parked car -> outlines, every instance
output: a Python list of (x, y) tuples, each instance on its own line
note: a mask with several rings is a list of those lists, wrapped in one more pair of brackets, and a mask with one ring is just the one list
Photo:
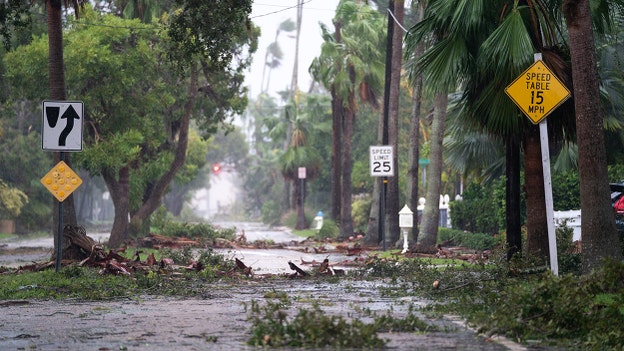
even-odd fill
[(616, 226), (619, 232), (624, 232), (624, 183), (610, 183), (612, 205), (615, 212)]

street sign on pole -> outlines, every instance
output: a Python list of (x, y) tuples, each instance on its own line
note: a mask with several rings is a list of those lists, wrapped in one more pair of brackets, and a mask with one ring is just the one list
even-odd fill
[(42, 136), (42, 149), (45, 151), (82, 151), (82, 140), (83, 118), (84, 114), (83, 103), (79, 101), (43, 101)]
[(505, 90), (507, 94), (522, 111), (534, 124), (538, 124), (549, 114), (567, 99), (571, 96), (570, 91), (542, 61), (538, 60), (512, 82)]
[[(553, 223), (553, 204), (548, 137), (548, 132), (546, 116), (571, 96), (570, 92), (547, 67), (542, 61), (542, 54), (537, 52), (534, 56), (535, 63), (531, 66), (506, 88), (507, 94), (534, 124), (539, 124), (544, 184), (544, 193), (547, 218), (547, 223)], [(555, 276), (558, 275), (558, 265), (556, 241), (556, 234), (552, 225), (548, 225), (549, 251), (551, 270)]]
[(55, 271), (57, 272), (61, 269), (61, 265), (63, 246), (63, 201), (82, 184), (82, 179), (61, 159), (41, 180), (41, 182), (51, 193), (58, 201), (58, 223), (56, 241)]
[(64, 161), (60, 161), (41, 179), (41, 183), (46, 187), (59, 202), (62, 202), (82, 184), (82, 180)]
[(383, 145), (381, 146), (370, 146), (370, 173), (372, 177), (390, 177), (394, 176), (393, 155), (393, 147), (388, 145)]

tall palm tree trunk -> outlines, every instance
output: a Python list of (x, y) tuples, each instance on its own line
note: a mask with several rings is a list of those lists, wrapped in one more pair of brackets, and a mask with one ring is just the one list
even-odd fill
[[(399, 244), (400, 236), (399, 220), (398, 213), (400, 208), (399, 203), (398, 151), (398, 128), (400, 92), (400, 85), (402, 62), (402, 43), (403, 33), (391, 17), (388, 22), (392, 24), (392, 31), (388, 33), (391, 39), (390, 76), (389, 93), (388, 124), (388, 144), (394, 147), (393, 161), (395, 176), (388, 179), (386, 215), (387, 235), (386, 234), (387, 242), (392, 246)], [(404, 14), (404, 1), (398, 0), (396, 1), (390, 1), (390, 6), (398, 23), (402, 25)]]
[[(303, 4), (303, 0), (297, 0), (297, 7), (296, 31), (295, 44), (295, 52), (289, 96), (289, 100), (293, 102), (295, 112), (298, 108), (299, 102), (297, 98), (298, 86), (298, 67), (299, 53), (300, 35), (302, 23)], [(300, 179), (293, 179), (292, 190), (292, 203), (297, 212), (297, 221), (296, 225), (297, 229), (305, 229), (306, 225), (305, 220), (305, 211), (303, 203), (305, 202), (305, 193), (301, 184), (298, 183)], [(289, 129), (293, 128), (289, 125)]]
[(439, 203), (441, 184), (441, 178), (443, 163), (442, 148), (445, 126), (446, 112), (448, 100), (448, 95), (444, 92), (439, 92), (435, 94), (434, 103), (434, 116), (431, 129), (430, 163), (427, 169), (427, 179), (426, 200), (422, 218), (422, 223), (417, 242), (418, 245), (426, 249), (435, 245), (437, 241), (438, 228), (439, 224)]
[[(353, 126), (355, 118), (355, 95), (352, 91), (349, 95), (348, 105), (345, 109), (343, 124), (342, 167), (342, 187), (340, 221), (340, 228), (341, 238), (345, 239), (353, 235), (352, 204), (352, 193), (351, 174), (353, 167), (353, 163), (351, 153), (351, 149)], [(350, 72), (354, 79), (355, 74), (354, 70), (350, 68)]]
[(525, 133), (524, 152), (526, 199), (527, 212), (526, 216), (527, 236), (527, 255), (538, 259), (539, 262), (544, 263), (548, 262), (549, 252), (548, 226), (545, 200), (543, 170), (540, 135), (538, 126), (533, 125), (528, 127)]
[(344, 112), (344, 108), (342, 100), (336, 92), (336, 88), (332, 88), (332, 138), (331, 167), (331, 195), (332, 199), (331, 208), (331, 218), (338, 223), (340, 222), (341, 215), (342, 177), (342, 133), (343, 135), (342, 121)]
[(507, 258), (509, 260), (516, 254), (521, 252), (522, 246), (521, 228), (522, 224), (521, 217), (520, 194), (520, 171), (520, 143), (513, 136), (509, 136), (506, 142), (506, 209), (506, 242), (508, 247)]
[[(420, 129), (421, 111), (423, 82), (422, 75), (418, 75), (413, 81), (411, 103), (410, 127), (409, 138), (407, 179), (406, 190), (406, 201), (409, 207), (414, 213), (413, 225), (410, 237), (413, 242), (416, 242), (418, 235), (418, 214), (417, 210), (419, 197), (419, 172), (420, 142)], [(416, 8), (417, 14), (417, 22), (421, 22), (424, 18), (425, 1), (419, 1)], [(424, 52), (424, 42), (420, 41), (416, 46), (414, 50), (414, 59), (419, 59)], [(414, 6), (414, 1), (411, 6)]]
[(610, 203), (606, 154), (603, 124), (604, 113), (601, 107), (594, 41), (589, 0), (565, 0), (562, 6), (568, 29), (573, 80), (573, 92), (576, 116), (577, 139), (579, 154), (580, 195), (583, 218), (581, 224), (582, 235), (583, 265), (582, 272), (586, 274), (599, 267), (605, 257), (621, 259), (622, 255), (615, 225), (614, 214)]

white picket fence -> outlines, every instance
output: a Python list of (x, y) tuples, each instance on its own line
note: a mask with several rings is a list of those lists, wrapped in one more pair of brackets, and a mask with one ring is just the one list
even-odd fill
[[(581, 241), (581, 210), (568, 210), (566, 211), (554, 211), (554, 223), (555, 229), (565, 221), (566, 222), (566, 226), (573, 229), (573, 241)], [(446, 195), (440, 195), (439, 207), (440, 212), (439, 227), (452, 228), (449, 204), (450, 199), (448, 194)], [(425, 198), (419, 198), (418, 213), (419, 219), (420, 221), (425, 204)], [(457, 200), (462, 199), (459, 196)]]

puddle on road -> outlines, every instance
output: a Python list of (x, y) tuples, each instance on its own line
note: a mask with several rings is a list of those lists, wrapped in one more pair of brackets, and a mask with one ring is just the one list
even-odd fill
[(355, 260), (358, 256), (348, 256), (344, 254), (334, 252), (315, 254), (286, 249), (216, 249), (214, 250), (229, 259), (237, 258), (242, 261), (248, 266), (251, 266), (255, 274), (289, 274), (295, 272), (289, 268), (288, 261), (292, 262), (304, 270), (311, 270), (313, 265), (319, 264), (326, 258), (328, 259), (331, 267), (335, 268), (349, 270), (351, 267), (344, 264)]

